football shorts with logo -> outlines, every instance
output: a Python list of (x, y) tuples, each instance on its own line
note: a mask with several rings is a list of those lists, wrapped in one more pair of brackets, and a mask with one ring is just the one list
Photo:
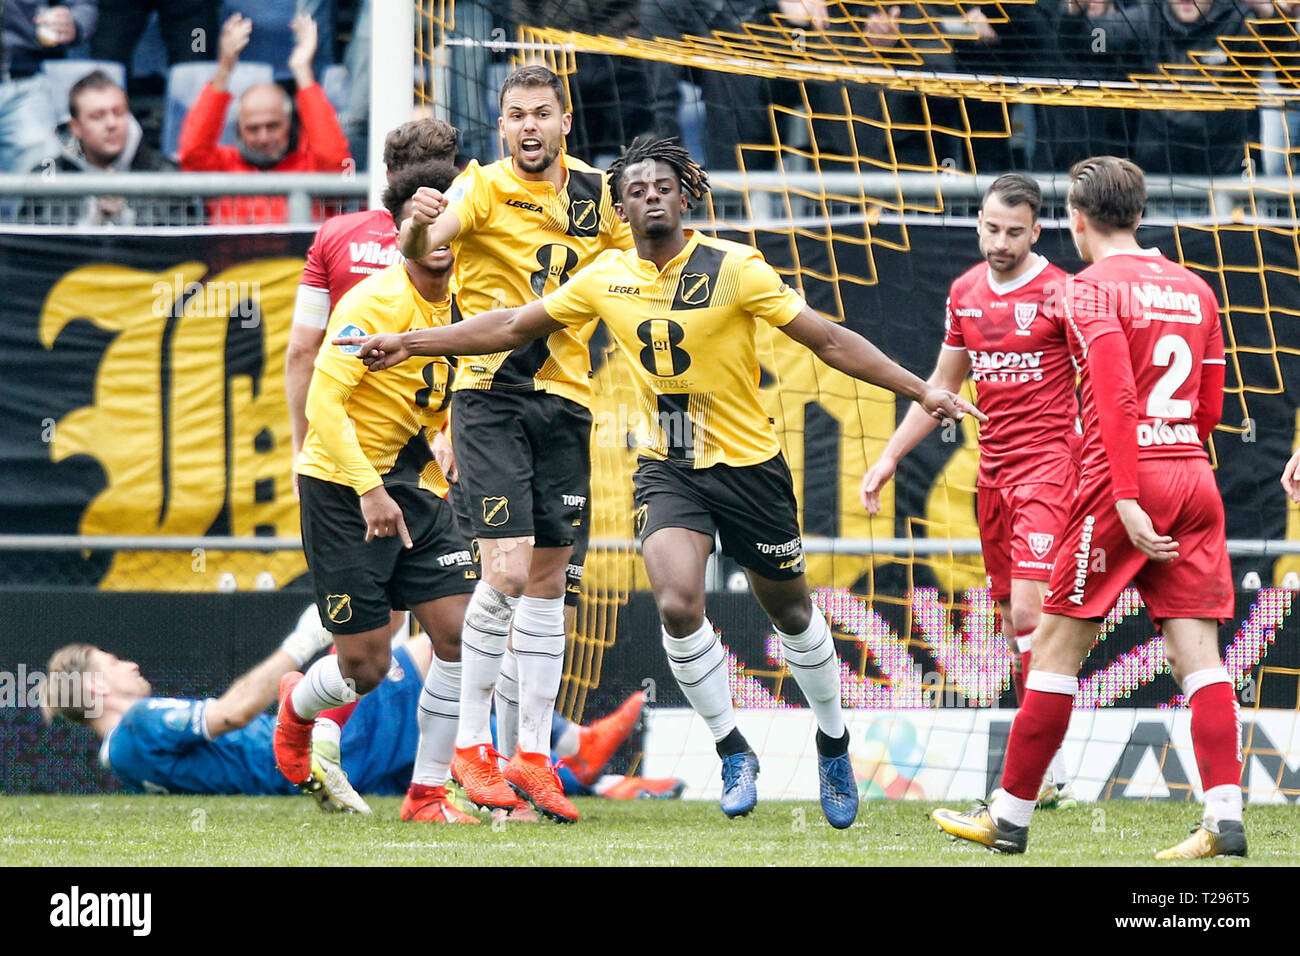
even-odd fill
[(451, 504), (429, 491), (402, 482), (384, 486), (401, 510), (414, 547), (407, 549), (399, 535), (366, 539), (366, 524), (356, 492), (347, 486), (300, 474), (301, 515), (303, 548), (313, 577), (318, 608), (325, 627), (333, 634), (356, 634), (388, 626), (390, 611), (456, 594), (472, 593), (478, 578), (469, 547), (457, 527)]
[[(590, 526), (589, 520), (584, 520), (573, 543), (573, 551), (566, 569), (565, 605), (576, 607), (579, 602), (586, 554), (588, 549)], [(481, 554), (477, 540), (474, 536), (474, 523), (471, 517), (468, 493), (460, 481), (449, 484), (449, 500), (452, 504), (459, 530), (468, 542), (474, 564), (481, 574)]]
[(589, 510), (591, 412), (576, 403), (549, 393), (466, 390), (454, 393), (453, 442), (457, 458), (461, 487), (475, 538), (533, 537), (536, 547), (561, 547), (574, 544), (582, 534)]
[(1167, 564), (1151, 561), (1131, 542), (1115, 508), (1108, 474), (1104, 469), (1084, 478), (1064, 528), (1043, 612), (1081, 619), (1101, 619), (1111, 610), (1121, 592), (1131, 583), (1137, 587), (1153, 620), (1179, 618), (1227, 620), (1235, 611), (1233, 584), (1227, 551), (1223, 502), (1208, 461), (1200, 457), (1139, 460), (1139, 501), (1157, 531), (1178, 541), (1179, 558)]
[(640, 459), (634, 476), (635, 530), (642, 541), (662, 528), (683, 528), (721, 539), (721, 551), (743, 567), (769, 580), (790, 580), (804, 573), (805, 564), (791, 474), (781, 454), (758, 465), (735, 467), (723, 464), (700, 469), (668, 460)]
[(1012, 578), (1042, 581), (1049, 581), (1060, 541), (1060, 531), (1069, 513), (1074, 493), (1074, 485), (1021, 484), (1003, 487), (978, 487), (977, 514), (984, 561), (990, 584), (990, 594), (994, 601), (1009, 601)]

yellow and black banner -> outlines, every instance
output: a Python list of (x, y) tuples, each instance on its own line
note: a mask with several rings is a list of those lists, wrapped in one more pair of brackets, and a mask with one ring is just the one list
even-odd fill
[[(299, 532), (282, 367), (308, 233), (195, 233), (126, 236), (0, 232), (0, 534), (296, 536)], [(881, 516), (869, 520), (857, 502), (863, 472), (907, 409), (890, 394), (832, 371), (778, 332), (764, 346), (761, 391), (791, 464), (805, 535), (852, 537), (973, 537), (976, 436), (972, 422), (938, 430), (902, 462)], [(1152, 228), (1138, 238), (1199, 271), (1225, 305), (1229, 364), (1223, 426), (1215, 437), (1214, 452), (1232, 539), (1300, 537), (1300, 513), (1288, 509), (1277, 478), (1296, 441), (1300, 385), (1300, 293), (1294, 273), (1257, 263), (1295, 262), (1294, 236), (1231, 228)], [(838, 316), (922, 377), (932, 369), (942, 335), (944, 297), (950, 281), (977, 260), (973, 223), (909, 224), (901, 249), (874, 246), (875, 285), (832, 281), (824, 243), (774, 241), (763, 252), (822, 312)], [(306, 571), (301, 553), (210, 552), (201, 548), (184, 552), (0, 553), (0, 585), (88, 585), (111, 590), (217, 591), (224, 581), (243, 589), (283, 585)], [(595, 404), (593, 503), (600, 535), (633, 536), (630, 476), (636, 453), (626, 445), (628, 410), (636, 408), (616, 356), (600, 332), (592, 340)], [(913, 585), (967, 588), (984, 580), (979, 556), (932, 566), (847, 554), (809, 557), (813, 586), (852, 587), (872, 571), (870, 590), (902, 595)], [(1067, 233), (1046, 227), (1036, 249), (1066, 269), (1080, 268)], [(1247, 568), (1277, 581), (1300, 561), (1263, 559)], [(840, 228), (836, 256), (841, 269), (862, 237)], [(605, 576), (593, 551), (586, 580), (597, 587)]]
[[(0, 267), (5, 293), (0, 306), (0, 404), (6, 426), (0, 430), (0, 528), (11, 534), (298, 536), (298, 511), (292, 487), (291, 438), (284, 394), (284, 359), (296, 291), (310, 234), (190, 234), (175, 236), (0, 235)], [(91, 583), (108, 590), (216, 590), (222, 582), (244, 588), (282, 584), (306, 570), (301, 553), (210, 552), (200, 548), (190, 551), (26, 555), (0, 553), (4, 579), (15, 584), (38, 577), (50, 584)]]

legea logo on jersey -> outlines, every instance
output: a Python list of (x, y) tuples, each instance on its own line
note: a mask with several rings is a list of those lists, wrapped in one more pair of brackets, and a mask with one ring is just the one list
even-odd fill
[(1035, 532), (1028, 535), (1028, 542), (1030, 549), (1034, 556), (1040, 560), (1044, 560), (1051, 551), (1055, 535)]
[(1017, 327), (1016, 335), (1029, 335), (1032, 324), (1038, 313), (1038, 303), (1034, 302), (1015, 304), (1014, 316)]

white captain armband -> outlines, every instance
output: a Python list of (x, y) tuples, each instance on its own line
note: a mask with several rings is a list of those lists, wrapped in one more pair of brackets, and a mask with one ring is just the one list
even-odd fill
[(324, 331), (327, 327), (330, 311), (330, 296), (327, 290), (299, 284), (297, 291), (292, 322)]

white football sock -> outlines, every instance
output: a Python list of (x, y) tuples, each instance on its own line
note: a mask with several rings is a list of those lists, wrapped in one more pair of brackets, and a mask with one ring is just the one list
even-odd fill
[(663, 629), (662, 640), (673, 675), (694, 710), (704, 719), (716, 741), (724, 739), (736, 726), (725, 652), (710, 621), (706, 617), (697, 631), (683, 638), (674, 638)]
[(420, 733), (412, 779), (413, 783), (435, 787), (445, 785), (449, 775), (449, 765), (453, 755), (458, 722), (462, 667), (461, 662), (446, 662), (434, 655), (421, 693), (417, 710)]
[(1036, 799), (1025, 800), (1016, 797), (999, 788), (990, 803), (989, 810), (993, 818), (1017, 826), (1029, 826), (1036, 806)]
[(331, 743), (337, 746), (341, 746), (341, 727), (337, 722), (329, 718), (317, 717), (314, 722), (312, 734), (312, 743)]
[(514, 617), (513, 646), (518, 662), (519, 689), (518, 728), (518, 748), (520, 752), (549, 754), (552, 716), (562, 677), (566, 641), (563, 598), (537, 598), (524, 595), (520, 600)]
[(838, 655), (835, 650), (829, 625), (820, 609), (813, 602), (810, 623), (802, 633), (793, 635), (775, 629), (781, 641), (787, 667), (814, 712), (819, 727), (825, 736), (837, 740), (843, 737), (845, 729), (841, 707), (841, 687)]
[(518, 748), (519, 706), (518, 659), (513, 649), (507, 647), (502, 659), (501, 668), (496, 681), (494, 691), (494, 700), (496, 723), (497, 751), (507, 759), (511, 759)]
[(1243, 801), (1242, 788), (1238, 785), (1221, 785), (1209, 789), (1204, 794), (1204, 803), (1203, 824), (1209, 831), (1217, 833), (1219, 821), (1228, 821), (1241, 822), (1243, 818)]
[(343, 706), (360, 698), (352, 684), (341, 675), (338, 656), (332, 654), (320, 659), (309, 668), (304, 677), (295, 687), (291, 695), (291, 703), (294, 711), (302, 720), (312, 720), (321, 711)]
[(518, 599), (508, 596), (480, 579), (467, 608), (462, 635), (462, 676), (460, 692), (459, 723), (456, 739), (456, 748), (467, 748), (491, 742), (490, 714), (494, 688), (508, 640), (511, 622)]

